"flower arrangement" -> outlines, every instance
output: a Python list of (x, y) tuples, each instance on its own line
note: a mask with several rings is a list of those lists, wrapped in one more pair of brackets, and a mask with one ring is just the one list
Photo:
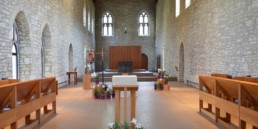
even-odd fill
[[(128, 123), (123, 124), (125, 125), (119, 124), (115, 121), (114, 123), (110, 123), (108, 126), (109, 129), (130, 129), (130, 127)], [(134, 129), (143, 129), (142, 125), (138, 122), (137, 121), (134, 117), (131, 122), (132, 123), (137, 127)]]
[[(108, 99), (115, 98), (115, 94), (113, 90), (112, 92), (112, 88), (108, 88), (106, 84), (106, 86), (98, 85), (96, 85), (93, 89), (93, 95), (95, 99)], [(103, 89), (106, 87), (107, 87), (107, 90)]]
[(158, 69), (158, 73), (161, 77), (165, 77), (164, 76), (166, 72), (166, 70), (164, 69)]
[(96, 85), (100, 84), (99, 83), (99, 79), (100, 81), (98, 74), (96, 74), (95, 72), (90, 75), (93, 77), (94, 77)]

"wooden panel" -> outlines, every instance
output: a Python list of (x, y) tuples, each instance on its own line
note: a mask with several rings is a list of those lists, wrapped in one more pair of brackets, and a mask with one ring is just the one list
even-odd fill
[(255, 126), (258, 127), (258, 112), (251, 109), (247, 108), (241, 106), (240, 108), (240, 112), (241, 116), (240, 114), (240, 119), (246, 121), (247, 123), (251, 123), (250, 124)]
[(9, 84), (18, 83), (19, 81), (20, 80), (12, 79), (9, 79), (5, 80), (0, 80), (0, 86)]
[(215, 98), (217, 98), (213, 95), (208, 93), (202, 92), (200, 90), (199, 95), (199, 99), (204, 101), (210, 104), (214, 105), (215, 103)]
[(131, 61), (133, 62), (133, 69), (141, 69), (141, 46), (110, 46), (110, 54), (109, 52), (110, 60), (110, 69), (118, 69), (118, 62)]

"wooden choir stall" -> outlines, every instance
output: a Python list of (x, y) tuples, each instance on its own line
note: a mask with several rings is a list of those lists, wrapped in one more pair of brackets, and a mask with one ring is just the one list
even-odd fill
[[(242, 81), (220, 77), (204, 76), (199, 76), (199, 102), (200, 106), (199, 107), (200, 111), (212, 118), (217, 122), (221, 124), (227, 128), (234, 128), (236, 127), (242, 129), (246, 129), (247, 125), (252, 127), (254, 129), (258, 129), (258, 83), (253, 83), (245, 81)], [(240, 123), (232, 123), (232, 117), (236, 118)], [(207, 106), (204, 105), (207, 104)]]
[[(35, 127), (56, 113), (56, 102), (57, 82), (55, 76), (50, 78), (44, 78), (21, 82), (17, 81), (10, 81), (10, 83), (3, 84), (3, 81), (0, 81), (0, 129), (10, 126), (11, 129), (18, 129), (18, 120), (23, 119), (25, 120), (25, 124), (21, 128), (31, 129)], [(35, 119), (32, 119), (31, 114), (35, 112)], [(40, 111), (43, 110), (43, 113)], [(48, 107), (51, 106), (51, 108)]]

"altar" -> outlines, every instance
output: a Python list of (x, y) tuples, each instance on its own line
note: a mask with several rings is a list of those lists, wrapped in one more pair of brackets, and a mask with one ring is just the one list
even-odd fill
[[(113, 90), (114, 90), (116, 94), (115, 99), (115, 122), (116, 120), (119, 124), (121, 122), (120, 119), (121, 109), (120, 111), (121, 105), (121, 98), (120, 93), (123, 92), (124, 92), (124, 112), (123, 123), (129, 122), (127, 120), (127, 93), (129, 90), (130, 94), (130, 112), (130, 119), (132, 120), (136, 115), (136, 92), (138, 89), (137, 80), (137, 76), (135, 75), (115, 75), (117, 76), (112, 76), (112, 80)], [(133, 128), (136, 126), (132, 125), (132, 129)]]

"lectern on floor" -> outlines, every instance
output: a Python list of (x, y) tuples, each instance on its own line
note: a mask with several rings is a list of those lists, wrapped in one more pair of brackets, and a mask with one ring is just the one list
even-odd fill
[[(136, 92), (138, 89), (137, 80), (137, 76), (133, 75), (123, 75), (121, 76), (112, 76), (112, 78), (113, 90), (114, 90), (116, 95), (115, 98), (115, 122), (116, 120), (119, 124), (121, 122), (120, 119), (121, 109), (120, 111), (121, 101), (120, 103), (121, 98), (120, 94), (123, 90), (124, 92), (124, 122), (127, 122), (127, 91), (130, 91), (131, 95), (130, 97), (131, 102), (130, 109), (131, 109), (130, 118), (135, 118), (136, 114)], [(136, 128), (135, 127), (135, 125), (131, 125), (132, 129)]]

